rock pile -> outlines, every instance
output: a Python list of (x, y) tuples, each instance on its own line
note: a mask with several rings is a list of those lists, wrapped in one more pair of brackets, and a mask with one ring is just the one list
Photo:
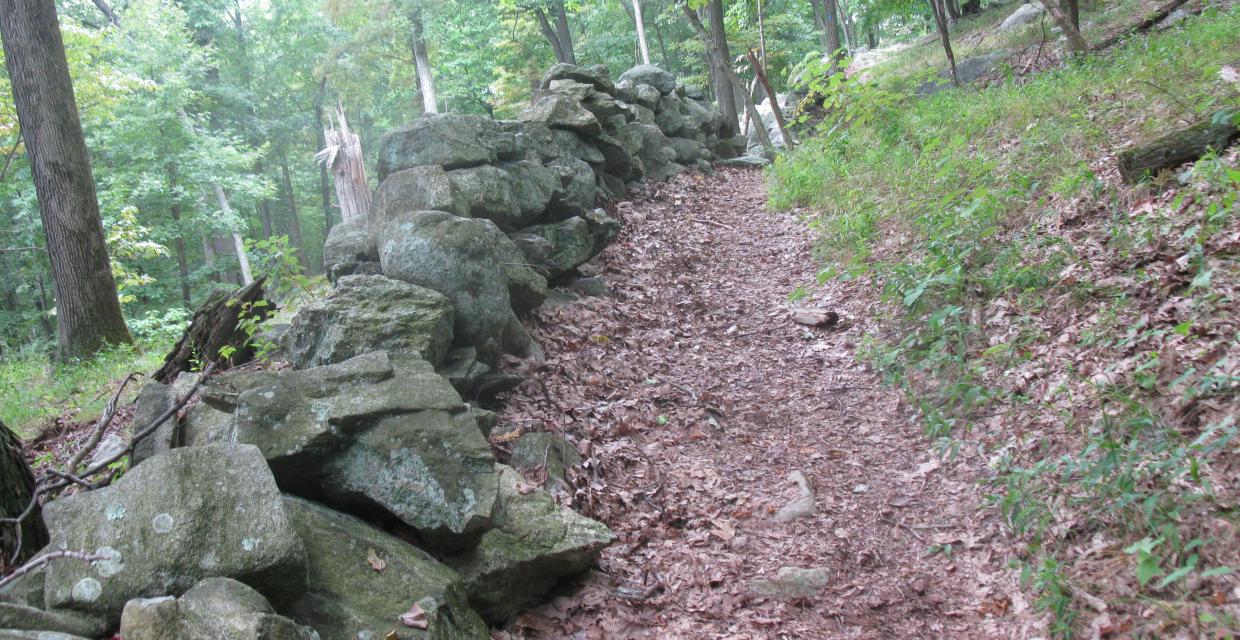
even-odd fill
[[(39, 553), (86, 552), (95, 561), (55, 560), (0, 589), (0, 638), (97, 638), (118, 631), (123, 638), (330, 640), (490, 637), (488, 628), (543, 600), (557, 583), (588, 568), (613, 538), (606, 527), (559, 505), (551, 493), (567, 490), (567, 469), (582, 462), (573, 446), (546, 433), (520, 437), (512, 464), (545, 476), (545, 491), (496, 459), (487, 438), (496, 416), (464, 400), (520, 381), (495, 369), (502, 354), (540, 355), (519, 318), (544, 302), (550, 285), (566, 283), (619, 232), (619, 223), (597, 207), (600, 199), (619, 197), (628, 185), (737, 155), (736, 140), (719, 138), (720, 118), (696, 93), (656, 66), (636, 66), (613, 83), (605, 68), (556, 65), (547, 73), (533, 103), (513, 122), (458, 115), (427, 116), (383, 138), (379, 164), (380, 187), (368, 216), (334, 227), (324, 249), (332, 294), (299, 310), (281, 339), (292, 368), (276, 371), (231, 371), (206, 381), (197, 403), (144, 439), (129, 471), (109, 487), (55, 500), (44, 508), (52, 542)], [(190, 373), (167, 385), (151, 382), (141, 394), (136, 415), (158, 417), (192, 386)], [(582, 278), (579, 290), (606, 293), (606, 283)]]

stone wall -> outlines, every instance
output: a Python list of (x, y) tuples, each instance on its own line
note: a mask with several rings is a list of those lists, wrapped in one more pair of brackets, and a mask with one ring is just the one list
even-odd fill
[[(581, 463), (575, 447), (550, 433), (523, 434), (514, 444), (511, 463), (547, 480), (540, 489), (496, 459), (488, 438), (497, 416), (472, 402), (521, 382), (496, 368), (502, 354), (540, 355), (520, 319), (543, 303), (551, 286), (567, 282), (617, 235), (621, 225), (598, 206), (639, 180), (659, 180), (738, 151), (717, 137), (720, 117), (695, 93), (655, 66), (634, 67), (613, 83), (605, 69), (558, 65), (549, 71), (533, 104), (513, 122), (457, 114), (425, 117), (384, 137), (380, 154), (381, 185), (368, 216), (334, 227), (323, 252), (334, 288), (326, 298), (300, 308), (283, 336), (284, 352), (294, 367), (278, 371), (234, 370), (210, 379), (175, 428), (161, 429), (130, 471), (109, 487), (55, 500), (46, 509), (52, 543), (40, 553), (61, 549), (95, 553), (94, 563), (60, 559), (0, 590), (0, 637), (96, 638), (118, 632), (127, 639), (346, 640), (361, 638), (489, 638), (488, 627), (542, 601), (561, 580), (588, 569), (613, 538), (606, 527), (559, 505), (551, 492), (568, 490), (567, 468)], [(194, 383), (190, 373), (168, 385), (151, 383), (140, 393), (136, 415), (156, 415)]]

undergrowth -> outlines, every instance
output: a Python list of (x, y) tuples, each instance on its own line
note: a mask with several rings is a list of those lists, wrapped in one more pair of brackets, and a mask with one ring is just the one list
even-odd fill
[(1240, 236), (1240, 174), (1234, 156), (1210, 157), (1151, 186), (1119, 186), (1111, 150), (1240, 105), (1240, 87), (1219, 78), (1222, 67), (1240, 62), (1240, 10), (1212, 10), (1165, 33), (1137, 39), (1104, 55), (1084, 57), (1030, 79), (981, 90), (948, 91), (923, 100), (895, 99), (882, 86), (835, 79), (821, 81), (827, 116), (813, 136), (771, 168), (771, 204), (776, 208), (810, 207), (827, 264), (818, 281), (859, 279), (879, 287), (892, 315), (891, 332), (867, 337), (867, 356), (921, 410), (926, 430), (946, 457), (981, 442), (992, 471), (993, 505), (1023, 544), (1019, 569), (1059, 637), (1072, 637), (1107, 610), (1115, 629), (1160, 635), (1179, 628), (1229, 636), (1238, 626), (1228, 601), (1240, 563), (1233, 504), (1240, 389), (1240, 333), (1233, 320), (1240, 311), (1240, 266), (1234, 238)]

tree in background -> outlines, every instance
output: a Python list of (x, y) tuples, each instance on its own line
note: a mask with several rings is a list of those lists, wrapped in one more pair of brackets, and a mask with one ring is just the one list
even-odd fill
[(123, 317), (107, 252), (95, 186), (53, 0), (33, 0), (0, 4), (0, 30), (15, 104), (39, 203), (55, 287), (59, 353), (64, 358), (89, 357), (108, 345), (133, 341)]

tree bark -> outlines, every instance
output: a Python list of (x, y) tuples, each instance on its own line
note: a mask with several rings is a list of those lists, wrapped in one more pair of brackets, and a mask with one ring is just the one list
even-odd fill
[(112, 25), (120, 26), (120, 21), (110, 6), (103, 0), (92, 0), (94, 4)]
[[(1086, 52), (1089, 47), (1078, 29), (1073, 23), (1072, 18), (1060, 3), (1060, 0), (1046, 0), (1043, 4), (1047, 11), (1055, 21), (1060, 28), (1067, 40), (1069, 52), (1074, 54)], [(1062, 0), (1066, 3), (1072, 0)]]
[[(31, 503), (35, 488), (35, 478), (25, 459), (21, 440), (6, 426), (0, 421), (0, 518), (19, 518)], [(0, 524), (0, 575), (21, 564), (48, 543), (48, 533), (42, 518), (41, 511), (37, 505), (23, 522), (20, 531), (13, 525)], [(9, 565), (10, 560), (17, 560), (13, 567)], [(20, 545), (21, 552), (13, 557)]]
[[(253, 276), (250, 268), (250, 264), (246, 253), (242, 236), (239, 232), (232, 232), (232, 238), (237, 256), (238, 262), (243, 284), (247, 285), (253, 282)], [(220, 207), (225, 216), (231, 218), (233, 213), (232, 209), (228, 200), (227, 196), (222, 187), (217, 184), (212, 185)]]
[[(331, 201), (331, 187), (328, 172), (328, 168), (325, 164), (319, 163), (319, 175), (320, 193), (324, 219), (324, 240), (330, 231), (333, 224)], [(326, 93), (326, 79), (320, 80), (320, 86), (314, 102), (314, 107), (316, 123), (316, 149), (321, 150), (325, 148), (326, 144), (324, 131), (325, 127), (323, 108), (323, 103)]]
[(833, 67), (840, 61), (842, 45), (840, 37), (836, 2), (832, 0), (811, 0), (814, 6), (822, 36), (821, 40), (828, 53), (831, 66)]
[(27, 0), (0, 2), (0, 30), (17, 114), (25, 143), (41, 214), (55, 287), (60, 356), (68, 358), (89, 357), (109, 344), (132, 342), (120, 306), (108, 256), (96, 192), (62, 40), (54, 0)]
[[(773, 159), (776, 154), (776, 150), (772, 144), (763, 122), (754, 105), (750, 101), (745, 101), (744, 106), (755, 127), (755, 131), (769, 159)], [(683, 12), (704, 46), (708, 50), (713, 49), (713, 39), (692, 9), (682, 0), (681, 7)], [(743, 86), (743, 84), (730, 65), (723, 65), (722, 70), (729, 78), (729, 82)]]
[(574, 46), (568, 22), (566, 9), (563, 0), (553, 0), (553, 9), (556, 19), (555, 31), (560, 42), (561, 47), (566, 57), (565, 62), (576, 65), (577, 63)]
[(542, 33), (552, 47), (557, 63), (567, 63), (568, 59), (555, 30), (548, 19), (544, 10), (540, 7), (535, 7), (534, 14)]
[(303, 270), (308, 269), (308, 260), (306, 256), (299, 216), (299, 210), (286, 152), (281, 152), (281, 168), (283, 188), (285, 196), (289, 219), (289, 232), (291, 244), (296, 251), (296, 257)]
[[(178, 266), (178, 271), (182, 300), (187, 309), (191, 307), (191, 295), (188, 271), (188, 262), (184, 237), (184, 231), (181, 226), (182, 214), (182, 205), (178, 199), (173, 201), (170, 207), (170, 215), (174, 223), (176, 234), (174, 241), (174, 245)], [(177, 177), (175, 165), (170, 163), (167, 170), (168, 174), (168, 192), (175, 197)]]
[(1240, 133), (1232, 122), (1217, 124), (1209, 119), (1186, 128), (1167, 134), (1147, 143), (1122, 151), (1118, 156), (1120, 174), (1125, 183), (1132, 184), (1160, 172), (1198, 159), (1211, 150), (1221, 153)]
[(854, 28), (854, 22), (846, 4), (841, 0), (836, 0), (837, 14), (839, 16), (845, 41), (845, 48), (850, 55), (859, 48), (856, 42)]
[(724, 12), (722, 0), (711, 0), (707, 6), (710, 25), (710, 40), (708, 44), (715, 52), (716, 60), (720, 67), (720, 76), (721, 86), (717, 87), (717, 97), (725, 126), (734, 134), (739, 131), (739, 122), (736, 93), (744, 89), (744, 83), (733, 82), (736, 73), (731, 70), (732, 60), (729, 50), (724, 21)]
[(795, 148), (795, 141), (787, 128), (783, 114), (778, 101), (778, 97), (768, 79), (753, 51), (749, 50), (747, 56), (757, 79), (761, 84), (765, 91), (775, 119), (780, 132), (783, 137), (786, 148), (790, 150)]
[(359, 137), (350, 131), (342, 105), (337, 105), (337, 113), (340, 129), (330, 128), (323, 131), (326, 145), (315, 158), (331, 169), (334, 179), (335, 189), (342, 216), (342, 221), (348, 221), (368, 213), (371, 206), (371, 195), (364, 169), (364, 159)]
[(415, 4), (410, 11), (409, 19), (412, 25), (411, 46), (415, 62), (415, 69), (418, 80), (424, 113), (438, 113), (437, 102), (432, 70), (425, 41), (421, 7)]
[(817, 35), (820, 45), (826, 53), (830, 53), (831, 50), (821, 4), (823, 0), (809, 0), (811, 10), (814, 24), (817, 28)]
[[(265, 300), (263, 287), (266, 277), (262, 277), (235, 292), (217, 288), (196, 312), (182, 337), (166, 356), (163, 365), (151, 376), (154, 381), (167, 384), (173, 381), (179, 373), (212, 363), (220, 370), (249, 362), (256, 352), (248, 333), (238, 325), (245, 313), (257, 320), (265, 319), (276, 312), (275, 306), (269, 303), (265, 306), (255, 306), (256, 302)], [(223, 347), (234, 347), (230, 357), (220, 357)]]
[(631, 0), (633, 9), (634, 18), (642, 64), (650, 64), (649, 50), (645, 32), (643, 15), (642, 12), (641, 0)]
[[(959, 86), (959, 81), (953, 52), (951, 47), (950, 36), (947, 23), (941, 3), (946, 0), (928, 0), (932, 9), (941, 40), (949, 65), (950, 76), (954, 85)], [(1048, 0), (1047, 4), (1053, 4), (1054, 0)]]

